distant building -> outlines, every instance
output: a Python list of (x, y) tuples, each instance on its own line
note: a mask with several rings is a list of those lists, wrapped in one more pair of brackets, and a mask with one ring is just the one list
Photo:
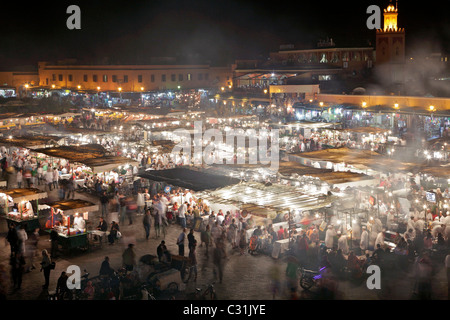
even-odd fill
[(55, 88), (62, 88), (75, 90), (108, 91), (121, 91), (125, 92), (158, 91), (165, 90), (213, 88), (219, 89), (223, 87), (227, 87), (232, 85), (232, 71), (231, 67), (215, 67), (208, 65), (180, 65), (176, 64), (164, 65), (81, 65), (71, 62), (67, 63), (53, 64), (49, 62), (39, 62), (38, 66), (39, 78), (39, 85), (42, 87)]
[(0, 97), (13, 97), (27, 91), (27, 87), (31, 87), (35, 86), (39, 84), (39, 76), (37, 72), (31, 70), (27, 71), (19, 70), (15, 70), (11, 71), (0, 71)]

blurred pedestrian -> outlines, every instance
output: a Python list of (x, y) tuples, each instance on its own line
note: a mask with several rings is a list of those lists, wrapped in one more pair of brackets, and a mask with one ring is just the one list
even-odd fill
[(24, 272), (25, 260), (22, 253), (21, 252), (17, 252), (12, 256), (10, 257), (11, 273), (11, 277), (13, 281), (13, 289), (15, 290), (19, 290), (21, 289), (22, 281), (22, 277)]
[(227, 256), (225, 251), (224, 244), (222, 240), (220, 240), (216, 242), (216, 246), (213, 252), (214, 273), (217, 278), (218, 276), (219, 282), (220, 283), (222, 283), (223, 279), (224, 268), (225, 262)]
[(134, 244), (129, 244), (127, 248), (123, 253), (122, 256), (123, 264), (126, 270), (129, 271), (133, 271), (134, 267), (136, 264), (136, 254), (134, 248)]
[(192, 244), (189, 247), (190, 251), (189, 252), (189, 257), (191, 266), (190, 271), (189, 278), (191, 278), (193, 272), (194, 277), (194, 281), (198, 280), (197, 279), (198, 270), (197, 269), (197, 262), (196, 253), (197, 241), (194, 239)]
[(9, 227), (6, 239), (9, 242), (11, 251), (11, 256), (17, 252), (18, 250), (18, 246), (19, 240), (16, 227), (14, 223), (10, 223), (8, 227)]
[(178, 236), (176, 244), (178, 245), (178, 253), (180, 256), (184, 256), (185, 241), (186, 237), (186, 228), (183, 228), (183, 229), (179, 236)]
[(147, 209), (144, 216), (143, 220), (143, 224), (145, 232), (146, 240), (148, 240), (150, 236), (151, 224), (151, 218), (150, 211), (151, 210)]
[(43, 270), (44, 275), (45, 283), (43, 286), (44, 289), (48, 289), (49, 285), (51, 268), (52, 268), (52, 262), (47, 250), (44, 249), (42, 252), (41, 271), (42, 272)]

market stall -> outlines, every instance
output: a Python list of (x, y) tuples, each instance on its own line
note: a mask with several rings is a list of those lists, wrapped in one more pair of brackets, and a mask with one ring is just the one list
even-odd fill
[(25, 227), (27, 231), (32, 231), (40, 227), (39, 216), (39, 200), (47, 198), (47, 193), (37, 189), (30, 188), (26, 189), (16, 189), (4, 190), (0, 193), (1, 209), (9, 227), (10, 224), (19, 225)]
[(88, 201), (77, 199), (68, 199), (47, 204), (50, 208), (50, 212), (45, 225), (48, 233), (52, 229), (56, 230), (58, 234), (58, 243), (64, 249), (69, 251), (73, 249), (80, 248), (84, 249), (89, 247), (87, 224), (89, 220), (89, 213), (99, 211), (99, 206)]

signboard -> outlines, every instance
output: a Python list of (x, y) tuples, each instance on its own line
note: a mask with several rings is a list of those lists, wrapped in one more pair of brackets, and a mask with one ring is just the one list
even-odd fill
[(432, 192), (426, 192), (426, 198), (428, 202), (434, 202), (435, 204), (436, 200), (436, 193)]

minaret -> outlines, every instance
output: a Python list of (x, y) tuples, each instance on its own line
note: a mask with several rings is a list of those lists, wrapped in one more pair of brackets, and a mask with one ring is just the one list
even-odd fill
[(389, 5), (384, 11), (384, 28), (377, 30), (376, 37), (376, 66), (382, 67), (384, 72), (388, 72), (386, 75), (390, 77), (391, 82), (398, 83), (402, 83), (404, 78), (405, 50), (405, 31), (403, 28), (399, 28), (398, 23), (398, 3), (395, 7), (391, 0)]

